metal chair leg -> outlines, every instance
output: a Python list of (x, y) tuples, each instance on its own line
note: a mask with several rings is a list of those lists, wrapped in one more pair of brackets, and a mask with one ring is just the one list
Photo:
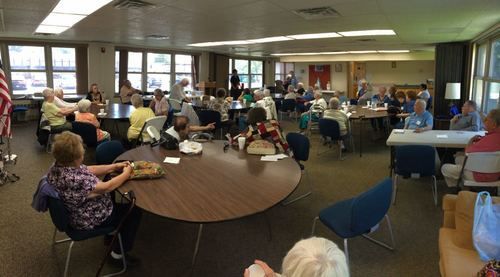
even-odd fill
[(435, 206), (437, 206), (437, 183), (435, 175), (431, 176), (433, 177), (433, 189), (432, 187), (433, 191), (433, 195)]
[(345, 158), (342, 157), (342, 140), (338, 140), (337, 142), (339, 154), (339, 160), (341, 161), (345, 159)]
[(197, 253), (198, 255), (199, 245), (201, 238), (203, 228), (203, 224), (199, 224), (199, 226), (197, 238), (193, 255), (192, 260), (192, 266), (194, 266), (196, 261)]
[(306, 170), (304, 170), (304, 175), (306, 175), (307, 181), (307, 183), (309, 183), (310, 190), (304, 194), (297, 197), (291, 200), (286, 201), (282, 203), (282, 206), (286, 206), (290, 204), (308, 196), (312, 194), (312, 185), (310, 181), (309, 176)]
[(67, 274), (68, 272), (70, 259), (73, 245), (74, 245), (74, 241), (71, 241), (71, 242), (68, 249), (65, 265), (64, 275), (63, 275), (64, 277), (68, 276)]
[(398, 175), (396, 173), (394, 176), (393, 183), (393, 187), (392, 204), (394, 205), (396, 204), (396, 200), (397, 188)]
[(375, 239), (365, 234), (362, 235), (363, 237), (376, 244), (392, 251), (393, 251), (395, 246), (393, 234), (392, 229), (389, 218), (389, 217), (386, 213), (385, 218), (388, 225), (389, 231), (390, 233), (392, 246), (385, 243), (381, 241)]
[(53, 243), (54, 245), (57, 244), (67, 242), (72, 240), (69, 238), (62, 239), (60, 240), (56, 240), (57, 230), (57, 228), (54, 229), (53, 239)]
[(346, 259), (346, 263), (348, 267), (349, 273), (350, 271), (349, 254), (348, 247), (348, 240), (346, 237), (344, 240), (344, 251)]
[(122, 241), (121, 235), (119, 232), (117, 235), (121, 253), (122, 253), (122, 263), (123, 267), (121, 271), (105, 275), (102, 276), (104, 277), (110, 277), (119, 275), (123, 274), (127, 270), (127, 266), (125, 254)]
[(314, 236), (316, 225), (317, 221), (319, 218), (318, 216), (314, 218), (313, 221), (311, 236)]

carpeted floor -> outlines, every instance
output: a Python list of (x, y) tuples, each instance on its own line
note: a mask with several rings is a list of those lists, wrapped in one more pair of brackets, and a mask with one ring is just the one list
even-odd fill
[[(190, 264), (198, 227), (192, 224), (182, 223), (146, 213), (140, 226), (133, 254), (141, 258), (142, 264), (138, 267), (129, 269), (124, 276), (242, 276), (244, 268), (252, 264), (255, 257), (266, 261), (279, 272), (282, 259), (295, 242), (310, 235), (312, 220), (320, 210), (337, 201), (351, 197), (362, 192), (388, 176), (389, 150), (384, 140), (371, 141), (369, 124), (365, 123), (365, 135), (362, 159), (357, 153), (348, 153), (345, 161), (339, 161), (335, 151), (317, 156), (318, 135), (313, 135), (310, 159), (305, 164), (314, 186), (312, 195), (286, 207), (278, 205), (261, 214), (233, 221), (205, 225), (196, 265), (192, 269)], [(51, 241), (54, 228), (48, 213), (39, 214), (30, 207), (32, 196), (38, 181), (54, 160), (35, 140), (35, 122), (24, 122), (13, 125), (14, 138), (12, 144), (13, 153), (20, 155), (16, 166), (9, 168), (21, 177), (20, 181), (0, 186), (0, 276), (61, 276), (63, 271), (68, 244), (53, 246)], [(350, 239), (351, 276), (439, 276), (438, 232), (442, 219), (442, 209), (433, 205), (430, 178), (418, 180), (401, 180), (399, 188), (397, 204), (389, 210), (397, 246), (395, 251), (391, 252), (362, 238)], [(70, 266), (70, 276), (94, 276), (104, 249), (102, 238), (75, 244)], [(319, 223), (316, 233), (333, 241), (343, 248), (342, 240)], [(283, 122), (286, 132), (297, 131), (297, 126), (294, 121)], [(438, 181), (439, 205), (443, 194), (448, 192), (443, 181)], [(376, 236), (382, 239), (389, 239), (386, 227), (383, 223)], [(266, 216), (271, 225), (271, 238), (266, 224)], [(296, 194), (305, 188), (302, 181)], [(93, 158), (90, 150), (86, 161)], [(360, 144), (356, 136), (356, 148)]]

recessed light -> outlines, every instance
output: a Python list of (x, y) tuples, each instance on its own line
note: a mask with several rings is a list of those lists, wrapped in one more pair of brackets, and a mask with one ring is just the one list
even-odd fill
[(339, 33), (331, 32), (329, 33), (325, 33), (307, 34), (289, 35), (285, 36), (294, 39), (299, 39), (297, 40), (304, 39), (312, 39), (331, 38), (340, 37)]
[(354, 31), (338, 32), (340, 35), (348, 37), (361, 36), (369, 36), (388, 35), (396, 35), (396, 33), (392, 30), (387, 29), (383, 30), (366, 30)]
[(72, 26), (87, 16), (83, 15), (69, 14), (57, 13), (52, 12), (42, 21), (41, 25), (57, 26), (61, 26), (70, 27)]
[(58, 26), (53, 26), (43, 25), (39, 25), (34, 33), (56, 34), (59, 34), (67, 30), (70, 27)]
[(87, 15), (91, 14), (97, 10), (113, 1), (111, 0), (60, 0), (52, 12), (60, 13), (73, 14)]
[(256, 43), (263, 43), (272, 42), (283, 41), (292, 40), (291, 38), (283, 36), (277, 36), (273, 37), (270, 37), (254, 39), (248, 40), (249, 42)]

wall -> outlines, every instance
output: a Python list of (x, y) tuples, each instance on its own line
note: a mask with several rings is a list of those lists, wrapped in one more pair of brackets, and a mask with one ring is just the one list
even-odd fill
[(366, 64), (366, 77), (367, 81), (373, 84), (417, 84), (424, 83), (428, 79), (434, 79), (434, 69), (435, 61), (395, 61), (396, 68), (392, 68), (392, 61), (368, 61)]
[[(347, 62), (331, 63), (304, 63), (298, 62), (300, 63), (295, 63), (295, 73), (298, 81), (303, 83), (306, 88), (310, 85), (315, 85), (313, 84), (309, 84), (309, 71), (308, 66), (311, 65), (326, 65), (324, 64), (330, 65), (330, 69), (331, 73), (330, 79), (331, 89), (341, 91), (347, 91), (347, 73), (348, 71)], [(342, 72), (335, 72), (335, 65), (339, 63), (342, 67)]]
[[(88, 47), (88, 87), (93, 83), (97, 83), (100, 90), (105, 92), (106, 99), (113, 99), (115, 91), (115, 50), (114, 45), (108, 44), (95, 44), (91, 43)], [(104, 47), (104, 53), (100, 50)]]

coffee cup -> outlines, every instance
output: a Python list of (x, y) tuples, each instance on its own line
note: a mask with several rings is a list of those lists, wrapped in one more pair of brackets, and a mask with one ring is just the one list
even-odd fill
[(246, 138), (244, 137), (238, 137), (238, 142), (239, 150), (244, 150), (246, 141)]
[(109, 105), (110, 100), (108, 98), (106, 101), (105, 99), (105, 104), (108, 105)]
[(100, 114), (104, 114), (105, 109), (104, 111), (104, 109), (100, 109)]
[(247, 105), (246, 104), (247, 101), (244, 97), (243, 99), (243, 104)]
[(371, 106), (371, 101), (367, 101), (367, 106)]
[(384, 108), (387, 109), (388, 107), (388, 103), (384, 103)]

